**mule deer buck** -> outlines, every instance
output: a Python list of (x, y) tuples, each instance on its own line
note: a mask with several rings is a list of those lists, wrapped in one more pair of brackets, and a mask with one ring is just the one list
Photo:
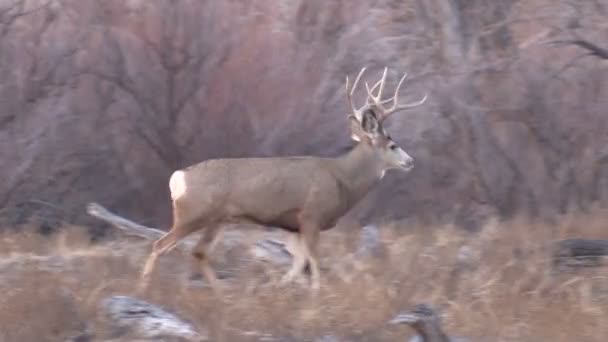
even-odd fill
[(319, 290), (320, 278), (317, 256), (317, 248), (320, 232), (329, 229), (375, 185), (390, 168), (408, 171), (413, 168), (413, 159), (393, 141), (383, 127), (384, 120), (395, 112), (420, 105), (425, 102), (427, 95), (417, 102), (398, 105), (399, 90), (408, 73), (401, 78), (392, 98), (382, 100), (387, 73), (386, 67), (380, 80), (371, 87), (366, 83), (367, 97), (365, 104), (357, 109), (353, 100), (353, 94), (366, 68), (362, 68), (351, 87), (348, 76), (346, 78), (346, 91), (351, 110), (347, 117), (350, 123), (351, 138), (358, 143), (352, 150), (335, 158), (325, 158), (309, 156), (219, 159), (208, 160), (174, 172), (170, 177), (169, 184), (173, 207), (173, 224), (171, 230), (155, 242), (142, 272), (140, 285), (146, 286), (158, 257), (174, 248), (179, 240), (196, 231), (204, 230), (199, 241), (193, 250), (194, 260), (213, 289), (218, 290), (216, 276), (209, 264), (210, 249), (225, 223), (251, 223), (281, 228), (289, 232), (294, 256), (291, 268), (281, 279), (281, 283), (288, 283), (301, 274), (308, 263), (310, 267), (312, 290)]

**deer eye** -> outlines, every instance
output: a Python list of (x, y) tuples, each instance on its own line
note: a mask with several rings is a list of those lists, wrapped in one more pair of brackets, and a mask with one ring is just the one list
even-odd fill
[(396, 144), (392, 144), (388, 147), (392, 150), (396, 150), (398, 148)]

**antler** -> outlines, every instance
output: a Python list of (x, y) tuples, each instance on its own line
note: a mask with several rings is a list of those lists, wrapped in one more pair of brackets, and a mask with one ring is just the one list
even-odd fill
[[(378, 121), (384, 121), (388, 116), (396, 112), (418, 106), (424, 103), (429, 95), (425, 93), (425, 94), (421, 100), (415, 102), (398, 105), (399, 91), (408, 74), (404, 73), (395, 90), (393, 97), (388, 99), (382, 100), (382, 95), (385, 85), (388, 68), (386, 66), (380, 80), (378, 81), (370, 88), (367, 82), (365, 84), (367, 92), (367, 97), (365, 105), (359, 108), (356, 108), (353, 101), (352, 96), (361, 77), (366, 68), (364, 66), (361, 70), (354, 83), (352, 88), (349, 89), (349, 79), (347, 75), (346, 82), (347, 95), (352, 109), (358, 120), (360, 115), (358, 115), (371, 106), (375, 106), (380, 109)], [(394, 104), (389, 108), (384, 107), (384, 105), (391, 102)], [(378, 92), (374, 96), (374, 92), (378, 87)]]
[(352, 97), (360, 79), (367, 67), (363, 67), (360, 71), (351, 88), (348, 75), (346, 77), (346, 89), (347, 97), (349, 101), (352, 111), (352, 113), (349, 116), (355, 115), (355, 118), (360, 121), (361, 119), (359, 114), (363, 112), (369, 105), (366, 100), (366, 105), (359, 108), (356, 107)]
[[(416, 107), (423, 104), (426, 100), (429, 94), (425, 93), (422, 99), (418, 101), (413, 102), (399, 105), (398, 102), (399, 91), (404, 81), (408, 75), (406, 71), (402, 77), (399, 82), (395, 90), (393, 97), (383, 101), (378, 101), (377, 105), (382, 108), (382, 116), (379, 120), (383, 120), (390, 115), (394, 113), (399, 111)], [(385, 108), (382, 104), (393, 102), (393, 105), (389, 108)], [(380, 100), (380, 92), (377, 99)], [(386, 74), (386, 67), (385, 72)]]

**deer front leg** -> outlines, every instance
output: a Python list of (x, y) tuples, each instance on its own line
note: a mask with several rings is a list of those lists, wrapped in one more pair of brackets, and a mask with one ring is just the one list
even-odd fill
[(285, 284), (293, 281), (296, 276), (302, 273), (303, 270), (306, 265), (307, 258), (303, 251), (302, 244), (302, 239), (300, 233), (294, 233), (290, 235), (288, 243), (288, 250), (293, 254), (293, 258), (292, 265), (290, 269), (281, 279), (280, 283)]
[(318, 243), (320, 231), (316, 226), (309, 226), (303, 230), (302, 243), (301, 242), (302, 249), (307, 258), (307, 260), (310, 266), (311, 276), (311, 287), (313, 291), (317, 292), (320, 288), (320, 274), (317, 257), (318, 249)]

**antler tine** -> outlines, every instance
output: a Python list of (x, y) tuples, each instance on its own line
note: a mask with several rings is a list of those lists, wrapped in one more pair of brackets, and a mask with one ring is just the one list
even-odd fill
[(429, 95), (425, 93), (424, 97), (418, 101), (406, 104), (400, 105), (398, 103), (399, 92), (402, 85), (404, 81), (408, 75), (406, 71), (402, 77), (399, 82), (395, 90), (394, 96), (391, 98), (381, 102), (381, 104), (387, 103), (392, 101), (393, 105), (389, 108), (385, 110), (382, 119), (383, 120), (389, 115), (401, 110), (412, 108), (423, 104), (426, 100)]
[(376, 97), (376, 102), (380, 102), (381, 98), (384, 89), (387, 73), (388, 69), (389, 68), (385, 66), (384, 71), (382, 77), (380, 81), (380, 88)]
[(395, 111), (397, 107), (398, 103), (398, 99), (399, 91), (405, 79), (407, 78), (408, 74), (406, 71), (396, 86), (394, 95), (391, 98), (381, 101), (380, 104), (383, 105), (390, 102), (394, 102), (393, 103), (392, 107), (387, 109), (386, 108), (384, 109), (385, 115), (386, 116)]
[(365, 85), (368, 95), (367, 94), (366, 102), (368, 105), (371, 104), (375, 104), (377, 103), (377, 99), (376, 98), (373, 94), (374, 90), (379, 86), (381, 81), (379, 81), (374, 84), (374, 85), (370, 90), (369, 85), (366, 81)]
[(349, 79), (347, 74), (346, 79), (346, 90), (348, 99), (350, 104), (353, 111), (357, 111), (358, 110), (355, 105), (353, 99), (353, 95), (359, 81), (367, 67), (363, 67), (360, 71), (354, 82), (352, 87), (349, 90)]
[(428, 98), (428, 94), (426, 92), (425, 94), (421, 100), (407, 104), (400, 105), (395, 108), (394, 111), (394, 112), (402, 110), (411, 108), (416, 107), (423, 104), (427, 99)]
[[(382, 94), (384, 89), (386, 77), (388, 69), (389, 68), (385, 67), (383, 74), (380, 80), (376, 82), (372, 88), (370, 89), (366, 81), (366, 88), (368, 93), (367, 102), (369, 104), (373, 104), (371, 103), (378, 105), (385, 102), (381, 100)], [(380, 86), (377, 95), (373, 94), (374, 90), (379, 86)]]
[[(422, 99), (418, 101), (406, 104), (399, 105), (398, 103), (399, 93), (400, 89), (408, 75), (408, 73), (404, 73), (398, 83), (393, 96), (388, 99), (382, 100), (382, 95), (385, 85), (388, 70), (385, 66), (381, 79), (376, 82), (371, 88), (367, 82), (365, 82), (365, 86), (367, 93), (366, 103), (362, 107), (358, 108), (355, 105), (353, 99), (353, 95), (366, 67), (363, 66), (351, 88), (349, 76), (346, 76), (346, 86), (347, 96), (354, 114), (360, 113), (366, 106), (374, 105), (379, 107), (381, 111), (379, 120), (382, 121), (392, 114), (398, 111), (415, 107), (424, 103), (428, 97), (426, 93)], [(391, 108), (384, 108), (384, 105), (393, 101)], [(375, 96), (374, 92), (378, 87), (378, 91)]]

